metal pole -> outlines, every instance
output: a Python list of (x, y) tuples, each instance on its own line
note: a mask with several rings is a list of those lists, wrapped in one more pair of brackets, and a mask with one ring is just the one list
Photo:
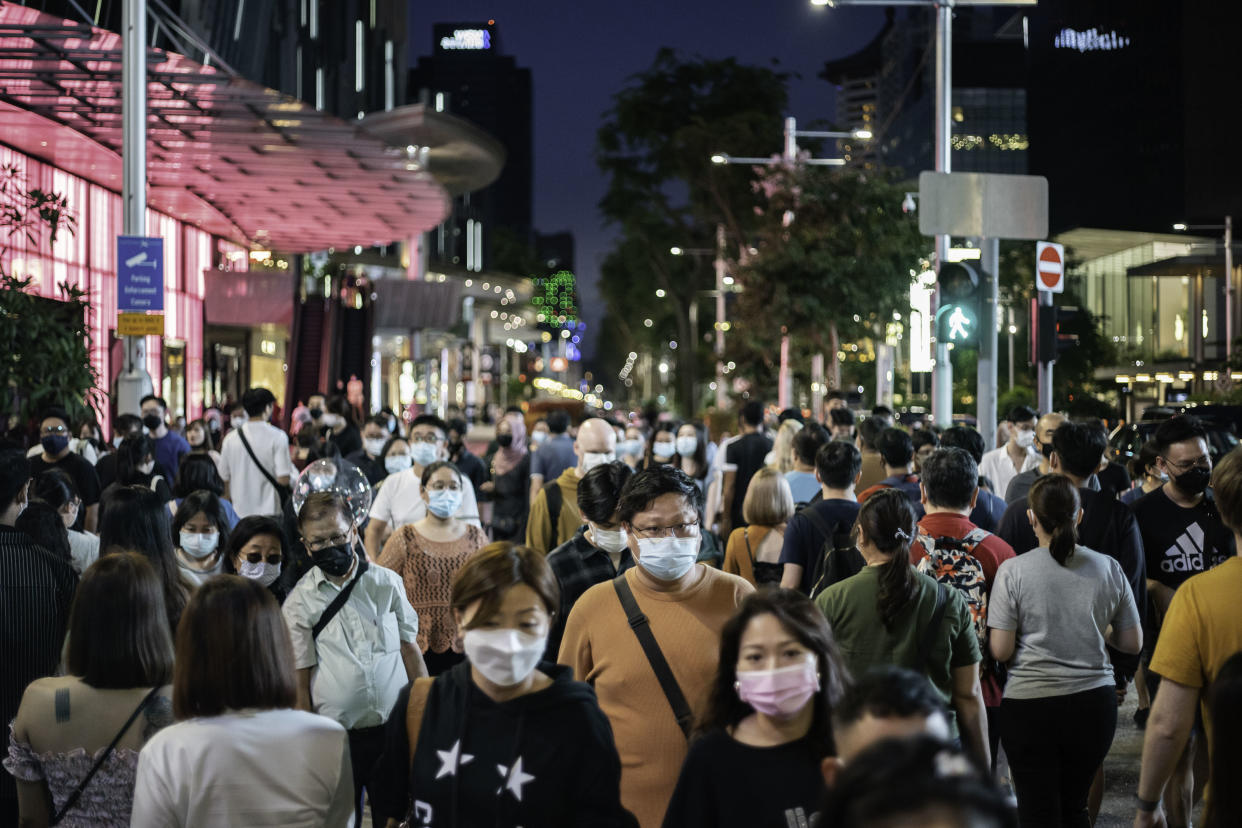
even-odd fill
[(723, 410), (726, 406), (727, 398), (724, 369), (724, 329), (726, 310), (724, 281), (726, 266), (724, 257), (725, 243), (725, 231), (723, 223), (718, 223), (716, 229), (716, 253), (715, 264), (716, 286), (716, 321), (715, 330), (716, 380), (715, 403), (717, 410)]
[(1014, 318), (1012, 305), (1007, 309), (1008, 323), (1008, 389), (1012, 391), (1014, 384)]
[[(951, 172), (951, 149), (950, 144), (951, 126), (952, 46), (952, 0), (937, 0), (936, 10), (935, 59), (935, 171)], [(952, 400), (953, 377), (948, 344), (937, 341), (935, 351), (935, 365), (933, 375), (933, 418), (937, 425), (949, 427), (952, 423)], [(935, 254), (937, 271), (947, 260), (950, 238), (946, 235), (938, 235), (935, 242)]]
[[(1040, 412), (1045, 413), (1054, 411), (1053, 388), (1053, 361), (1045, 360), (1046, 354), (1039, 354), (1037, 383), (1038, 399), (1038, 408)], [(1049, 307), (1053, 305), (1052, 293), (1045, 291), (1039, 291), (1039, 305)], [(1038, 342), (1038, 330), (1035, 334)]]
[[(123, 135), (123, 234), (146, 236), (145, 216), (146, 202), (146, 81), (146, 0), (124, 0), (122, 69), (123, 77), (122, 119)], [(124, 365), (117, 381), (117, 413), (139, 413), (141, 397), (153, 391), (152, 380), (146, 368), (147, 355), (146, 338), (141, 336), (123, 337)]]
[(824, 395), (825, 376), (824, 371), (824, 353), (813, 354), (811, 367), (812, 379), (812, 419), (817, 421), (821, 420)]
[(983, 299), (979, 311), (978, 328), (979, 334), (977, 376), (977, 426), (986, 446), (995, 445), (994, 436), (997, 420), (997, 363), (998, 341), (997, 327), (999, 247), (999, 240), (994, 238), (981, 240), (981, 267), (980, 278), (986, 282), (981, 291)]
[(782, 411), (791, 405), (791, 397), (792, 385), (789, 368), (790, 337), (787, 333), (782, 335), (780, 343), (780, 368), (778, 378), (778, 406)]
[(796, 126), (796, 119), (793, 117), (787, 117), (784, 122), (784, 136), (783, 159), (787, 162), (793, 162), (797, 159)]
[(1227, 363), (1231, 363), (1234, 332), (1234, 282), (1232, 248), (1232, 215), (1226, 215), (1225, 220), (1224, 240), (1225, 272), (1225, 357)]

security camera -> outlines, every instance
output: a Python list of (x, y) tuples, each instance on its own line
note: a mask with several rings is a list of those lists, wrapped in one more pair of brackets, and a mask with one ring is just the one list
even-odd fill
[(909, 214), (917, 211), (917, 203), (913, 193), (906, 193), (905, 197), (902, 203), (902, 207), (903, 213)]

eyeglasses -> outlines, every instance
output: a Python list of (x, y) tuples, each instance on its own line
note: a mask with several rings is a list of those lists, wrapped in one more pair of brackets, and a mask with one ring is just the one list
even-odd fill
[(1201, 456), (1193, 460), (1181, 462), (1175, 462), (1166, 457), (1163, 458), (1169, 467), (1181, 473), (1195, 467), (1207, 469), (1211, 469), (1211, 461), (1209, 456), (1205, 455)]
[(329, 538), (317, 540), (311, 540), (303, 539), (304, 545), (309, 552), (317, 552), (329, 548), (349, 544), (350, 538), (348, 534), (341, 534)]
[(633, 527), (633, 531), (636, 536), (646, 538), (666, 538), (670, 537), (685, 538), (697, 537), (699, 529), (699, 521), (660, 527), (649, 527), (645, 528)]
[(43, 427), (40, 432), (42, 436), (57, 435), (63, 435), (68, 433), (68, 428), (63, 425), (58, 426), (53, 426)]
[(412, 443), (440, 444), (445, 439), (437, 435), (428, 433), (430, 434), (411, 434), (408, 440)]
[(244, 555), (244, 559), (251, 564), (259, 564), (265, 561), (269, 564), (274, 565), (280, 565), (282, 560), (282, 556), (279, 552), (266, 557), (260, 552), (252, 552)]

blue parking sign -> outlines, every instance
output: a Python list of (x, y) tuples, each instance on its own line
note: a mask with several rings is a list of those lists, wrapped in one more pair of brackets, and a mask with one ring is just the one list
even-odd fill
[(162, 311), (164, 307), (163, 239), (158, 237), (117, 236), (118, 312)]

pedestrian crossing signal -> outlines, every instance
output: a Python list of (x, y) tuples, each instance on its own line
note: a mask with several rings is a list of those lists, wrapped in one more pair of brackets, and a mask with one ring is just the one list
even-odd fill
[(937, 342), (972, 347), (978, 340), (978, 294), (981, 281), (977, 272), (966, 263), (956, 262), (942, 265), (937, 280), (939, 291), (939, 306), (935, 317)]

